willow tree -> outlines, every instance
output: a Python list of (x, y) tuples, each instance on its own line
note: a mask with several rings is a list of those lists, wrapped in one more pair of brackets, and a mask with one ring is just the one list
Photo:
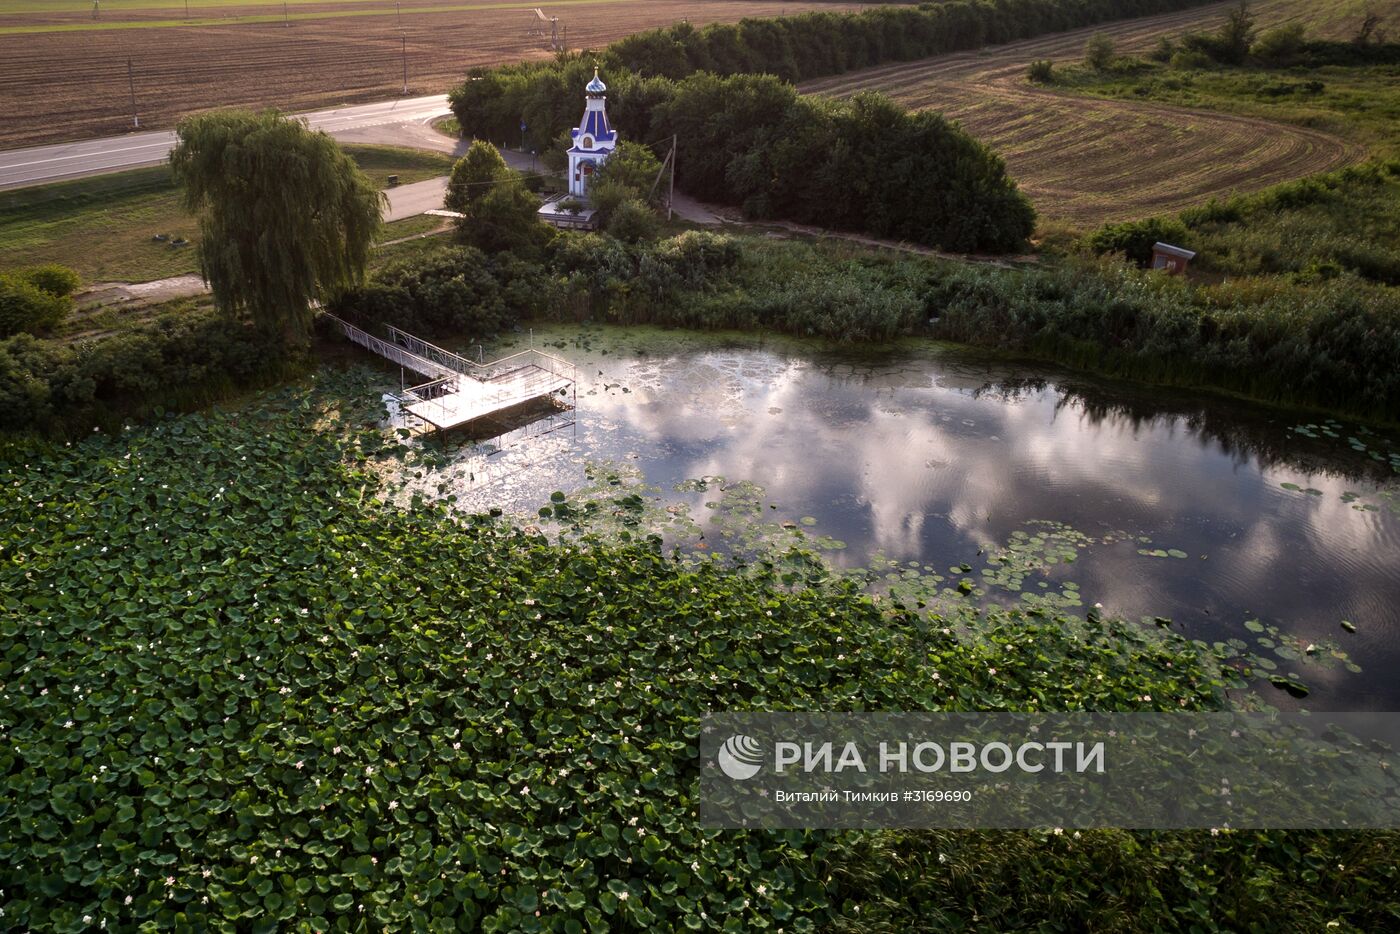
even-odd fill
[(292, 343), (305, 343), (310, 329), (312, 304), (340, 288), (362, 281), (386, 198), (327, 134), (311, 131), (303, 121), (276, 113), (232, 110), (187, 117), (177, 125), (178, 142), (170, 157), (176, 180), (183, 186), (185, 204), (199, 218), (201, 271), (221, 309), (234, 316), (250, 318), (258, 325)]

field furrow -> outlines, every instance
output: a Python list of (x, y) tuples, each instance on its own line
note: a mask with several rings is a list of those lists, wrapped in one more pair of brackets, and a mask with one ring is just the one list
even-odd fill
[[(1120, 53), (1145, 52), (1161, 37), (1214, 26), (1233, 3), (1223, 3), (1202, 8), (1047, 36), (999, 47), (853, 72), (803, 84), (803, 92), (845, 97), (863, 90), (878, 90), (910, 108), (938, 110), (1000, 153), (1043, 217), (1082, 226), (1172, 211), (1235, 192), (1252, 191), (1307, 174), (1329, 170), (1363, 159), (1365, 148), (1322, 132), (1250, 117), (1186, 109), (1154, 103), (1105, 100), (1062, 94), (1035, 86), (1026, 79), (1026, 68), (1033, 60), (1072, 61), (1081, 58), (1086, 41), (1097, 31), (1111, 35)], [(1260, 23), (1267, 27), (1304, 18), (1314, 35), (1345, 35), (1351, 24), (1342, 6), (1323, 12), (1309, 0), (1261, 0), (1255, 6)]]

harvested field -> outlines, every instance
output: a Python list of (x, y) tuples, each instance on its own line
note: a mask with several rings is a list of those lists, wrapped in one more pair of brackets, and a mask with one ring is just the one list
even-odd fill
[[(380, 0), (378, 13), (361, 0), (347, 0), (339, 17), (334, 2), (292, 5), (291, 24), (238, 21), (232, 15), (281, 14), (281, 5), (192, 7), (192, 15), (230, 14), (227, 23), (158, 27), (136, 21), (137, 28), (109, 28), (86, 31), (0, 34), (0, 87), (4, 88), (5, 119), (0, 122), (0, 145), (6, 148), (119, 134), (131, 127), (131, 106), (127, 78), (128, 57), (135, 71), (136, 103), (143, 127), (167, 126), (189, 111), (229, 105), (273, 106), (292, 111), (398, 97), (403, 85), (402, 35), (406, 40), (410, 95), (442, 92), (461, 80), (468, 67), (549, 57), (540, 38), (525, 35), (529, 21), (525, 6), (464, 5), (445, 0), (412, 0), (403, 4), (401, 32), (389, 0)], [(832, 3), (769, 0), (589, 0), (543, 6), (565, 26), (570, 47), (597, 47), (633, 32), (679, 22), (736, 21), (747, 16), (778, 16), (809, 9), (841, 9)], [(0, 28), (71, 15), (92, 21), (88, 13), (66, 14), (50, 3), (51, 13), (0, 13)], [(102, 21), (107, 26), (144, 15), (140, 10), (123, 9)], [(167, 4), (153, 13), (167, 20), (172, 12)], [(329, 12), (332, 18), (297, 19)], [(75, 0), (71, 9), (91, 8)]]
[[(1112, 36), (1119, 53), (1146, 52), (1160, 37), (1213, 27), (1234, 4), (1229, 2), (1197, 9), (1058, 34), (989, 49), (854, 72), (803, 84), (802, 91), (844, 97), (861, 90), (880, 90), (910, 108), (939, 110), (1000, 153), (1043, 217), (1087, 228), (1104, 222), (1177, 211), (1215, 196), (1252, 191), (1300, 176), (1336, 168), (1365, 158), (1365, 148), (1321, 132), (1250, 117), (1183, 109), (1165, 105), (1069, 96), (1030, 84), (1025, 69), (1033, 59), (1080, 60), (1087, 39), (1098, 31)], [(1303, 19), (1315, 35), (1347, 35), (1354, 26), (1343, 5), (1320, 10), (1314, 0), (1262, 0), (1254, 6), (1262, 26)]]

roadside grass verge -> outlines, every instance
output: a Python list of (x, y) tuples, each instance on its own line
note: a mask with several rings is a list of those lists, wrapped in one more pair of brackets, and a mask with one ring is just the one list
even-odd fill
[(431, 125), (434, 130), (453, 139), (461, 138), (462, 134), (461, 127), (456, 117), (449, 116), (433, 121)]
[[(182, 209), (178, 190), (165, 164), (108, 175), (0, 192), (0, 269), (51, 262), (70, 266), (87, 283), (110, 281), (139, 282), (196, 272), (199, 264), (194, 243), (199, 232), (196, 221)], [(384, 188), (388, 174), (397, 174), (402, 185), (449, 173), (453, 159), (443, 154), (395, 147), (345, 146), (346, 150), (377, 185)], [(385, 240), (417, 233), (387, 225), (380, 237)]]
[(448, 174), (456, 160), (449, 155), (427, 150), (391, 146), (345, 145), (345, 150), (379, 188), (387, 187), (387, 177), (392, 174), (398, 174), (400, 184), (408, 184)]
[[(104, 281), (143, 281), (197, 272), (198, 260), (192, 241), (197, 235), (196, 219), (184, 212), (168, 166), (161, 165), (113, 174), (0, 193), (0, 269), (53, 261), (73, 268), (86, 284)], [(164, 241), (153, 240), (158, 234), (169, 238)]]

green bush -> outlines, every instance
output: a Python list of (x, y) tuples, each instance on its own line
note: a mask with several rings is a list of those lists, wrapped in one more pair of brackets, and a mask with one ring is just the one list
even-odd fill
[(444, 247), (426, 254), (397, 261), (378, 271), (367, 286), (348, 290), (333, 298), (328, 310), (373, 333), (382, 333), (380, 326), (388, 324), (421, 336), (483, 336), (496, 333), (510, 322), (501, 289), (488, 258), (481, 250), (468, 246)]
[(1276, 28), (1262, 34), (1251, 49), (1251, 56), (1266, 64), (1274, 67), (1291, 65), (1296, 62), (1302, 54), (1305, 44), (1306, 26), (1301, 23), (1291, 23)]
[(1176, 70), (1183, 71), (1203, 70), (1212, 67), (1213, 59), (1207, 54), (1198, 50), (1182, 50), (1174, 53), (1170, 60), (1170, 67)]
[(482, 140), (475, 140), (466, 153), (454, 164), (448, 183), (444, 204), (448, 210), (466, 213), (471, 207), (489, 194), (497, 185), (514, 176), (495, 146)]
[(595, 176), (590, 188), (593, 192), (601, 185), (616, 185), (626, 190), (631, 197), (658, 204), (663, 191), (657, 183), (661, 163), (649, 147), (624, 139), (609, 156)]
[(124, 418), (142, 415), (157, 407), (191, 408), (239, 389), (262, 385), (287, 373), (291, 362), (279, 344), (270, 343), (253, 328), (214, 314), (185, 312), (166, 313), (151, 324), (78, 346), (21, 334), (0, 341), (0, 431), (56, 434), (90, 431), (94, 425), (112, 426)]
[(1103, 33), (1095, 33), (1088, 41), (1085, 48), (1085, 59), (1088, 65), (1097, 71), (1106, 71), (1113, 62), (1115, 57), (1115, 47), (1111, 38)]
[(1055, 79), (1052, 60), (1033, 60), (1027, 70), (1027, 78), (1034, 83), (1046, 84), (1053, 83)]
[[(59, 294), (46, 290), (36, 283), (26, 271), (21, 271), (0, 275), (0, 339), (23, 332), (34, 334), (45, 332), (57, 325), (72, 309), (72, 301), (66, 293)], [(48, 281), (47, 276), (40, 274), (39, 281)]]
[(1155, 218), (1106, 225), (1090, 235), (1086, 245), (1093, 252), (1100, 255), (1112, 253), (1123, 255), (1140, 266), (1146, 266), (1151, 262), (1153, 245), (1158, 242), (1165, 242), (1178, 246), (1185, 246), (1189, 236), (1185, 224), (1174, 218)]
[(1034, 209), (1008, 176), (1002, 159), (933, 112), (908, 113), (879, 94), (862, 93), (842, 102), (801, 96), (789, 85), (769, 76), (743, 75), (725, 78), (702, 73), (669, 86), (669, 97), (651, 107), (646, 135), (679, 138), (677, 183), (698, 199), (740, 204), (750, 216), (792, 220), (961, 251), (1005, 252), (1022, 248), (1034, 227)]
[[(604, 178), (589, 185), (589, 204), (595, 212), (594, 219), (598, 224), (606, 225), (613, 212), (625, 201), (639, 197), (634, 188)], [(581, 202), (575, 202), (581, 210), (584, 206)]]
[(538, 212), (541, 202), (514, 177), (499, 182), (468, 207), (465, 217), (457, 222), (457, 241), (489, 253), (512, 252), (527, 257), (536, 256), (554, 235), (553, 228), (539, 220)]
[(640, 243), (655, 240), (660, 232), (660, 221), (654, 210), (644, 202), (634, 198), (630, 198), (623, 201), (612, 210), (606, 226), (608, 234), (627, 243)]
[(80, 287), (81, 281), (77, 273), (68, 267), (57, 264), (44, 264), (15, 270), (13, 274), (46, 292), (62, 297), (70, 296)]

